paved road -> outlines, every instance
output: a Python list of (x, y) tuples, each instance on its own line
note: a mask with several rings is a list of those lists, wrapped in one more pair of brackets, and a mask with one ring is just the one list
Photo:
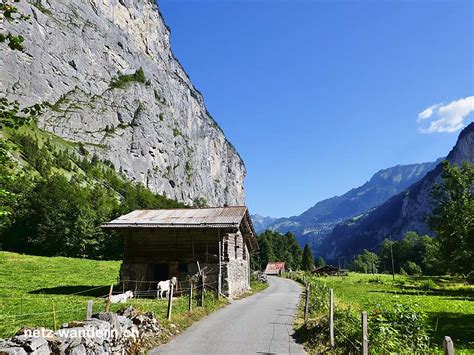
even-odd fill
[(264, 354), (305, 354), (302, 345), (296, 343), (292, 337), (293, 331), (292, 325), (293, 317), (298, 305), (301, 289), (296, 283), (290, 280), (276, 277), (269, 277), (269, 286), (266, 290), (241, 300), (235, 301), (230, 305), (210, 315), (192, 326), (168, 343), (150, 351), (149, 354)]

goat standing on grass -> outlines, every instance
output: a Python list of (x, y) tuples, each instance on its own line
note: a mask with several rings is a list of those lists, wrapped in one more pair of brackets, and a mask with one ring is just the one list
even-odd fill
[(158, 296), (161, 300), (163, 298), (163, 294), (165, 291), (168, 296), (169, 294), (171, 286), (172, 283), (174, 288), (177, 284), (177, 279), (176, 277), (172, 277), (171, 280), (162, 281), (158, 282), (157, 287), (157, 298)]
[(114, 304), (119, 303), (124, 303), (129, 299), (133, 298), (134, 296), (132, 291), (126, 291), (126, 292), (122, 294), (112, 295), (110, 298), (110, 303)]

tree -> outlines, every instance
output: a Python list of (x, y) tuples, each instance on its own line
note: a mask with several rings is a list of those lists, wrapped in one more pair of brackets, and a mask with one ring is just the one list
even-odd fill
[(412, 262), (421, 268), (422, 272), (426, 274), (435, 274), (438, 267), (437, 257), (439, 248), (437, 240), (428, 236), (420, 236), (414, 232), (407, 232), (402, 240), (394, 241), (386, 239), (382, 242), (380, 256), (381, 264), (385, 272), (390, 271), (391, 273), (391, 249), (393, 250), (394, 264), (395, 272), (399, 273), (402, 266), (406, 272), (407, 271), (406, 266), (408, 262)]
[(447, 160), (442, 163), (443, 170), (442, 175), (442, 182), (434, 186), (431, 193), (434, 203), (434, 209), (432, 214), (428, 221), (430, 227), (435, 233), (440, 245), (440, 257), (443, 263), (444, 272), (452, 272), (467, 273), (472, 271), (472, 262), (474, 259), (474, 164), (466, 162), (461, 166), (451, 165)]
[(263, 270), (269, 261), (284, 261), (287, 269), (295, 270), (300, 268), (302, 255), (303, 252), (296, 239), (292, 233), (287, 233), (284, 235), (276, 231), (267, 230), (258, 236), (259, 252), (252, 256), (251, 261), (254, 269), (258, 269)]
[(284, 235), (284, 241), (286, 252), (288, 255), (287, 260), (288, 258), (288, 263), (286, 267), (287, 269), (296, 270), (300, 268), (303, 253), (302, 249), (298, 243), (295, 236), (289, 232)]
[(0, 227), (6, 223), (8, 217), (11, 213), (11, 206), (15, 199), (15, 194), (11, 190), (12, 184), (14, 183), (12, 173), (13, 168), (13, 164), (8, 154), (6, 142), (0, 139)]
[(321, 256), (319, 256), (316, 261), (316, 267), (321, 267), (326, 265), (326, 263), (323, 257)]
[(310, 248), (308, 244), (305, 244), (305, 246), (303, 250), (303, 254), (302, 258), (301, 269), (305, 271), (313, 271), (314, 269), (314, 260), (311, 249)]
[(355, 258), (353, 268), (354, 266), (355, 271), (366, 273), (370, 273), (374, 274), (377, 273), (379, 263), (379, 259), (377, 255), (378, 254), (376, 254), (365, 249), (364, 249), (360, 255)]

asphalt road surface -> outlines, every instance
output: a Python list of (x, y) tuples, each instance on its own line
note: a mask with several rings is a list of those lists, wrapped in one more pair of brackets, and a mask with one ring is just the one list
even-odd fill
[(151, 350), (148, 354), (162, 354), (166, 353), (175, 354), (305, 354), (304, 349), (302, 345), (295, 343), (293, 336), (293, 317), (298, 305), (301, 290), (300, 286), (291, 280), (275, 277), (269, 277), (269, 287), (264, 291), (243, 299), (236, 301), (224, 308), (213, 313), (195, 324), (166, 344)]

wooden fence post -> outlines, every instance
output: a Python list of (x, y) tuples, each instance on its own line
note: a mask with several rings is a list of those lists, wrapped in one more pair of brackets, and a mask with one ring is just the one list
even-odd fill
[(219, 262), (218, 283), (217, 296), (218, 300), (220, 298), (221, 290), (222, 269), (222, 263), (221, 259), (222, 245), (220, 235), (220, 229), (218, 229), (218, 237), (219, 241), (218, 246), (219, 250), (218, 254)]
[(204, 302), (205, 294), (204, 296), (205, 290), (205, 278), (204, 271), (202, 271), (201, 276), (201, 307), (204, 307)]
[(191, 280), (190, 283), (190, 287), (189, 300), (188, 309), (191, 313), (192, 309), (193, 295), (193, 284)]
[(310, 288), (309, 284), (306, 285), (305, 300), (304, 318), (304, 322), (306, 323), (307, 322), (308, 314), (309, 302)]
[(105, 312), (109, 312), (111, 299), (113, 291), (113, 283), (110, 287), (109, 293), (105, 303)]
[(449, 336), (445, 336), (443, 340), (443, 344), (444, 352), (445, 355), (454, 355), (454, 345), (452, 340)]
[(364, 311), (361, 313), (362, 325), (362, 355), (368, 355), (368, 332), (367, 317), (367, 313), (368, 312)]
[(330, 324), (329, 323), (330, 329), (330, 343), (331, 347), (334, 347), (335, 345), (334, 334), (334, 300), (333, 289), (330, 289), (329, 299), (330, 307), (330, 316), (329, 320)]
[(87, 303), (87, 313), (86, 318), (87, 320), (91, 320), (92, 319), (93, 307), (93, 300), (89, 300)]
[(168, 292), (168, 302), (167, 315), (167, 319), (170, 320), (171, 320), (172, 308), (173, 290), (174, 286), (171, 280), (170, 281), (170, 288)]

